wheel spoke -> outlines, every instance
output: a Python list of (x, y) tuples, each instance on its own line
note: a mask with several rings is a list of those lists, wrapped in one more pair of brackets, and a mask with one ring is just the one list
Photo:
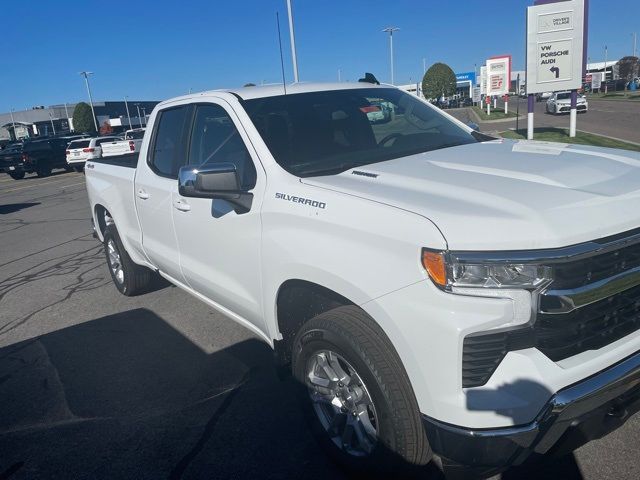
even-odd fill
[(354, 423), (353, 416), (349, 415), (347, 418), (346, 423), (343, 429), (341, 438), (342, 442), (343, 448), (351, 448), (354, 431)]
[(340, 363), (336, 354), (329, 352), (328, 357), (328, 361), (335, 376), (339, 381), (346, 385), (350, 384), (351, 377), (345, 372)]
[(346, 425), (347, 419), (347, 415), (340, 412), (335, 415), (328, 426), (327, 431), (331, 437), (335, 437), (340, 435), (340, 431), (344, 429)]

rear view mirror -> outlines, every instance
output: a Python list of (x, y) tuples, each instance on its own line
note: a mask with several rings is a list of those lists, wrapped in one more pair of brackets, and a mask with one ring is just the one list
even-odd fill
[(179, 194), (185, 197), (200, 198), (223, 199), (234, 205), (237, 213), (245, 213), (249, 211), (252, 203), (253, 194), (242, 190), (240, 184), (236, 166), (230, 163), (220, 163), (201, 167), (187, 166), (181, 167), (179, 171)]

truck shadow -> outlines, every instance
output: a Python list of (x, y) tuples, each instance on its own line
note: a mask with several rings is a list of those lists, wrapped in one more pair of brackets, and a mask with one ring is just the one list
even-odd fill
[(0, 215), (14, 213), (33, 206), (40, 205), (40, 202), (24, 202), (22, 203), (16, 203), (10, 204), (0, 205)]
[[(247, 334), (245, 339), (223, 349), (216, 349), (210, 343), (202, 345), (198, 339), (194, 342), (150, 310), (134, 309), (125, 312), (100, 318), (2, 348), (0, 354), (0, 478), (23, 479), (67, 478), (116, 479), (128, 478), (251, 479), (325, 478), (342, 479), (349, 477), (325, 456), (309, 433), (295, 397), (298, 388), (293, 382), (278, 380), (270, 347)], [(442, 474), (432, 465), (422, 471), (422, 478), (442, 478)]]

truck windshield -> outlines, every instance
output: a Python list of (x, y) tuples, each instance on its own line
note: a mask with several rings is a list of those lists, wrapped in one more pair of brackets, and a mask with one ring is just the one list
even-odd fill
[(246, 110), (277, 162), (286, 170), (295, 175), (302, 177), (336, 174), (357, 166), (375, 163), (433, 150), (477, 142), (476, 137), (449, 119), (437, 110), (426, 105), (414, 96), (394, 88), (363, 88), (293, 94), (254, 99), (245, 101)]

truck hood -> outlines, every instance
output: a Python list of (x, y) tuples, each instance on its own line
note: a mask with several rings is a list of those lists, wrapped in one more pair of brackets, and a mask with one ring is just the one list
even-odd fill
[[(441, 230), (451, 250), (515, 250), (562, 247), (620, 233), (640, 226), (640, 153), (604, 148), (530, 141), (497, 140), (442, 149), (355, 168), (337, 175), (303, 178), (302, 183), (360, 197), (413, 212), (429, 219)], [(394, 228), (391, 224), (380, 228)]]

